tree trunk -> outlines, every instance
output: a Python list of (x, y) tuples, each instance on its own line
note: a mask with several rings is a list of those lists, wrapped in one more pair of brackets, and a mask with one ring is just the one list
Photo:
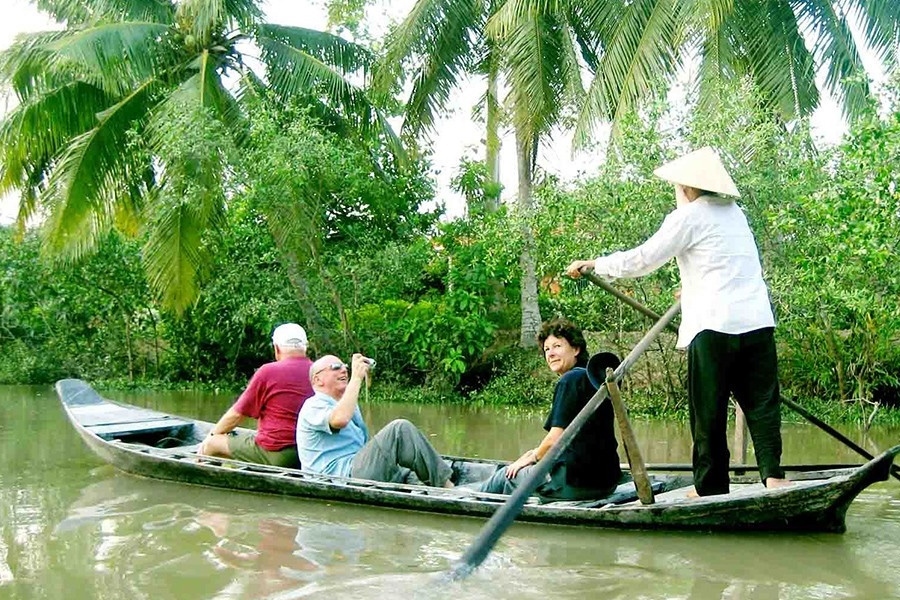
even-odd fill
[[(278, 250), (279, 257), (294, 291), (296, 297), (301, 304), (306, 323), (301, 324), (306, 327), (308, 333), (312, 333), (311, 338), (315, 339), (315, 348), (329, 348), (333, 343), (331, 330), (315, 304), (308, 280), (304, 277), (298, 252), (288, 244), (290, 230), (280, 219), (278, 214), (268, 211), (267, 218), (269, 225), (269, 229)], [(306, 218), (302, 215), (295, 215), (299, 218)]]
[(487, 186), (484, 197), (484, 210), (489, 213), (498, 211), (500, 204), (500, 154), (501, 142), (499, 134), (500, 118), (500, 105), (498, 95), (498, 86), (499, 72), (495, 61), (491, 60), (488, 76), (488, 85), (486, 102), (487, 106), (486, 141), (486, 148), (485, 163), (487, 174)]
[(532, 144), (518, 133), (516, 137), (518, 170), (518, 204), (522, 226), (523, 249), (520, 256), (521, 278), (521, 325), (520, 346), (524, 348), (537, 347), (537, 333), (538, 335), (542, 321), (539, 308), (535, 260), (533, 255), (534, 240), (531, 228), (529, 223), (532, 209), (532, 175), (533, 159)]

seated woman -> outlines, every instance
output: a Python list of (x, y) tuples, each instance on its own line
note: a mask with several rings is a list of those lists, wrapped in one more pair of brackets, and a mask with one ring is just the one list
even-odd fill
[[(552, 406), (544, 427), (547, 433), (537, 447), (526, 452), (514, 462), (497, 470), (490, 478), (471, 487), (482, 492), (510, 494), (525, 480), (533, 466), (548, 452), (596, 391), (590, 382), (586, 370), (589, 355), (582, 330), (568, 319), (558, 318), (544, 323), (538, 337), (547, 365), (559, 378), (554, 390)], [(552, 467), (548, 479), (537, 488), (537, 493), (543, 498), (550, 500), (579, 500), (607, 497), (616, 487), (622, 478), (614, 428), (614, 413), (610, 402), (603, 402)], [(616, 364), (607, 365), (614, 368), (618, 362), (614, 355), (607, 354)]]

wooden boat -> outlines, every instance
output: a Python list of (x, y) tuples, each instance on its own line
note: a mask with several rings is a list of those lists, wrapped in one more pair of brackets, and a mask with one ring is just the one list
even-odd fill
[[(480, 493), (458, 488), (449, 489), (339, 477), (197, 455), (196, 449), (213, 424), (106, 400), (84, 381), (69, 379), (57, 382), (56, 391), (71, 422), (89, 447), (101, 458), (124, 471), (147, 477), (251, 492), (268, 493), (458, 515), (489, 517), (508, 497), (501, 495)], [(699, 498), (686, 497), (692, 483), (690, 474), (651, 472), (651, 478), (656, 496), (655, 504), (644, 505), (639, 502), (632, 482), (623, 484), (609, 497), (601, 500), (543, 503), (536, 497), (529, 500), (517, 518), (524, 521), (585, 526), (661, 529), (813, 531), (845, 532), (845, 515), (850, 504), (860, 492), (875, 482), (886, 480), (895, 456), (900, 452), (900, 444), (861, 466), (823, 469), (819, 466), (789, 467), (790, 486), (767, 491), (754, 475), (732, 475), (731, 494)], [(462, 484), (484, 479), (501, 463), (497, 461), (447, 457)]]

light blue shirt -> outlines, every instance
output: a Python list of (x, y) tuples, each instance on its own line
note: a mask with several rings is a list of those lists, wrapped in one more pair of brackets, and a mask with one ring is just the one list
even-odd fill
[(325, 393), (317, 392), (303, 403), (298, 419), (297, 432), (297, 448), (302, 470), (318, 473), (349, 477), (354, 456), (365, 444), (368, 439), (368, 431), (358, 406), (351, 420), (343, 429), (333, 430), (329, 423), (331, 415), (337, 405), (337, 401)]

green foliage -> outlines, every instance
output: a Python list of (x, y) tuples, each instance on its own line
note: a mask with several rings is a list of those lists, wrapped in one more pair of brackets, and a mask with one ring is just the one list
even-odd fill
[[(424, 176), (426, 165), (412, 161), (402, 163), (385, 156), (377, 156), (357, 140), (326, 133), (305, 108), (285, 108), (264, 98), (252, 102), (250, 137), (252, 144), (242, 162), (244, 179), (237, 196), (274, 240), (278, 256), (289, 283), (283, 293), (291, 295), (299, 304), (299, 314), (310, 335), (314, 347), (327, 352), (354, 352), (355, 332), (345, 307), (367, 302), (373, 276), (402, 293), (406, 291), (390, 268), (410, 264), (398, 247), (412, 242), (413, 251), (421, 235), (437, 220), (437, 213), (420, 211), (420, 205), (431, 198), (433, 188)], [(373, 264), (371, 256), (385, 256), (386, 264)]]
[[(757, 91), (747, 82), (723, 88), (714, 112), (695, 111), (689, 119), (679, 111), (664, 112), (654, 105), (628, 119), (624, 135), (597, 176), (568, 190), (549, 182), (537, 190), (538, 206), (533, 217), (543, 313), (571, 316), (587, 329), (606, 331), (645, 331), (649, 324), (630, 309), (619, 306), (601, 290), (583, 290), (558, 274), (573, 258), (587, 258), (638, 245), (654, 231), (674, 205), (671, 188), (651, 176), (653, 167), (690, 147), (711, 144), (719, 147), (742, 192), (741, 203), (755, 232), (777, 315), (782, 385), (799, 396), (897, 404), (900, 390), (897, 374), (900, 369), (900, 307), (895, 264), (900, 264), (896, 239), (900, 207), (896, 166), (900, 160), (900, 117), (894, 107), (885, 118), (874, 113), (854, 124), (847, 142), (834, 153), (817, 153), (809, 141), (808, 124), (799, 121), (791, 132), (756, 104)], [(618, 287), (661, 313), (672, 301), (679, 282), (674, 262), (647, 277), (617, 282)], [(655, 366), (677, 373), (680, 367), (667, 361)], [(677, 131), (666, 128), (670, 121), (681, 124)]]
[(874, 112), (854, 125), (847, 140), (831, 158), (830, 163), (810, 164), (806, 176), (817, 184), (814, 191), (796, 195), (790, 203), (771, 206), (772, 233), (777, 242), (773, 285), (778, 291), (782, 338), (787, 349), (781, 361), (799, 395), (900, 404), (900, 337), (900, 278), (896, 266), (900, 261), (897, 232), (900, 227), (900, 181), (897, 170), (900, 158), (900, 106), (885, 118), (879, 118)]
[(485, 386), (467, 395), (467, 403), (474, 405), (497, 406), (524, 406), (529, 407), (548, 406), (552, 398), (552, 393), (557, 379), (548, 368), (540, 351), (533, 349), (524, 349), (512, 347), (493, 357), (490, 376)]
[[(509, 302), (507, 288), (502, 288), (503, 298), (497, 298), (494, 286), (508, 280), (513, 255), (479, 236), (493, 227), (484, 221), (458, 221), (443, 225), (433, 247), (412, 246), (421, 250), (417, 261), (407, 260), (406, 264), (415, 263), (420, 273), (420, 283), (417, 288), (419, 295), (415, 302), (393, 298), (365, 305), (352, 313), (352, 323), (361, 347), (385, 362), (389, 372), (404, 374), (412, 380), (443, 388), (456, 386), (467, 372), (485, 362), (496, 331), (502, 323), (497, 320), (504, 312), (491, 309), (494, 301)], [(392, 250), (378, 254), (388, 259), (396, 255)], [(503, 222), (496, 218), (489, 220), (495, 227)]]
[(159, 351), (156, 334), (158, 315), (148, 301), (149, 292), (140, 275), (138, 245), (109, 237), (99, 253), (78, 266), (52, 269), (41, 259), (39, 253), (40, 241), (34, 233), (28, 233), (22, 241), (15, 241), (10, 228), (0, 228), (0, 364), (0, 383), (49, 383), (65, 376), (81, 376), (89, 378), (113, 376), (132, 377), (158, 374)]
[(488, 206), (494, 206), (499, 202), (502, 186), (497, 182), (490, 181), (488, 170), (484, 162), (463, 157), (460, 162), (459, 169), (451, 181), (452, 189), (465, 197), (467, 209), (470, 216), (477, 216), (483, 214)]
[[(38, 0), (38, 5), (66, 24), (59, 32), (24, 34), (0, 54), (0, 83), (14, 94), (18, 104), (0, 120), (0, 193), (20, 192), (19, 227), (39, 215), (49, 257), (79, 261), (97, 249), (111, 231), (133, 234), (140, 226), (146, 247), (142, 256), (151, 286), (168, 308), (182, 312), (197, 298), (214, 250), (210, 245), (225, 222), (227, 187), (236, 160), (233, 149), (247, 142), (246, 99), (262, 88), (317, 115), (319, 126), (347, 138), (364, 139), (400, 161), (405, 153), (382, 112), (374, 105), (363, 88), (374, 56), (367, 49), (334, 35), (298, 27), (263, 24), (260, 0), (123, 2), (107, 0)], [(245, 60), (242, 45), (252, 40), (257, 58)], [(266, 73), (253, 73), (249, 64), (262, 64)]]

